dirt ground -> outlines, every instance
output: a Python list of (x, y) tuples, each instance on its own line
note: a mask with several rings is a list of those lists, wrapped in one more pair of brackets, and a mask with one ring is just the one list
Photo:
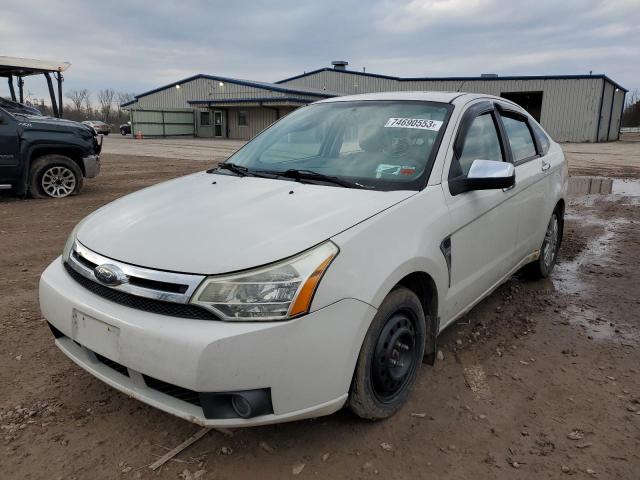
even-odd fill
[[(566, 478), (634, 479), (640, 476), (640, 255), (640, 196), (594, 195), (573, 198), (568, 208), (560, 263), (549, 281), (527, 282), (516, 275), (439, 338), (444, 358), (433, 367), (423, 366), (408, 405), (390, 420), (373, 423), (362, 421), (345, 411), (320, 419), (235, 431), (231, 438), (213, 431), (156, 472), (149, 471), (148, 465), (199, 429), (195, 426), (126, 397), (79, 369), (58, 350), (38, 310), (37, 285), (40, 273), (60, 252), (73, 224), (98, 207), (133, 190), (203, 168), (205, 162), (104, 153), (102, 176), (88, 182), (82, 195), (64, 200), (23, 200), (0, 196), (0, 386), (0, 479), (192, 479), (368, 478), (501, 479)], [(592, 174), (600, 169), (586, 158), (609, 159), (607, 175), (640, 179), (640, 142), (633, 139), (616, 144), (568, 146), (572, 174)]]

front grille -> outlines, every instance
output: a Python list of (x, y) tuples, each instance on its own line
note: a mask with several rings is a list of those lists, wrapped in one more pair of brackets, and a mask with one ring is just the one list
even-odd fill
[(183, 388), (154, 378), (146, 375), (142, 375), (147, 386), (150, 388), (180, 400), (187, 402), (196, 406), (201, 406), (200, 399), (200, 395), (198, 392)]
[[(172, 283), (132, 276), (128, 276), (128, 282), (133, 285), (156, 290), (184, 294), (188, 289), (188, 285)], [(94, 270), (98, 265), (92, 262), (88, 259), (74, 251), (71, 254), (77, 261), (89, 269)]]
[(64, 265), (66, 270), (72, 278), (85, 288), (95, 294), (113, 302), (132, 308), (162, 315), (192, 319), (213, 320), (220, 320), (215, 314), (201, 307), (195, 305), (174, 303), (142, 297), (119, 291), (99, 284), (85, 277), (76, 271), (65, 262)]
[(129, 377), (128, 369), (124, 366), (99, 354), (94, 352), (96, 357), (101, 363), (123, 375)]

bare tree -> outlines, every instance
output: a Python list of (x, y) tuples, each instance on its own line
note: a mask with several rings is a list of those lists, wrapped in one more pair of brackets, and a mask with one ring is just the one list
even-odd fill
[(115, 96), (115, 91), (111, 89), (103, 89), (98, 92), (98, 101), (100, 105), (100, 111), (103, 117), (103, 121), (109, 123), (111, 115), (114, 100)]
[(87, 118), (88, 119), (92, 119), (93, 115), (93, 113), (91, 103), (91, 94), (87, 90), (87, 94), (85, 98), (85, 114)]
[(130, 101), (134, 99), (134, 94), (127, 92), (116, 92), (117, 113), (117, 117), (119, 122), (126, 121), (126, 118), (128, 118), (128, 114), (124, 115), (122, 111), (122, 104)]
[(69, 91), (65, 96), (70, 99), (74, 107), (75, 111), (79, 113), (82, 109), (89, 95), (89, 91), (86, 89), (77, 90), (75, 89)]

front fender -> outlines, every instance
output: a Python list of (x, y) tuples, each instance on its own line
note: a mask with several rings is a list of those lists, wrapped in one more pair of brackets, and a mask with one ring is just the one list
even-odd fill
[[(450, 221), (440, 184), (427, 188), (403, 202), (331, 238), (340, 247), (340, 252), (325, 274), (316, 293), (312, 308), (317, 309), (345, 298), (354, 298), (378, 308), (386, 296), (403, 277), (415, 272), (425, 272), (434, 280), (439, 299), (445, 298), (448, 287), (448, 267), (439, 245), (450, 232)], [(442, 309), (442, 302), (438, 301), (438, 308)]]

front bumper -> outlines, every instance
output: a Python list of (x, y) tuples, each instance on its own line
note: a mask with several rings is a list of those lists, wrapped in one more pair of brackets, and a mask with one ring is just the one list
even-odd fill
[(99, 155), (90, 155), (82, 158), (84, 168), (85, 178), (95, 178), (99, 174), (100, 170), (100, 159)]
[[(63, 336), (56, 339), (57, 346), (77, 364), (105, 382), (133, 397), (167, 412), (201, 425), (235, 427), (269, 424), (330, 414), (342, 407), (346, 400), (358, 354), (375, 309), (366, 303), (353, 299), (345, 299), (291, 321), (241, 323), (175, 318), (137, 310), (111, 302), (86, 290), (71, 278), (58, 257), (43, 274), (40, 283), (40, 304), (44, 316)], [(237, 418), (214, 419), (205, 417), (202, 408), (151, 387), (144, 381), (144, 375), (193, 392), (223, 392), (270, 388), (273, 413), (247, 419)], [(98, 360), (96, 353), (127, 368), (128, 376)], [(88, 328), (76, 320), (79, 314), (91, 320)]]

